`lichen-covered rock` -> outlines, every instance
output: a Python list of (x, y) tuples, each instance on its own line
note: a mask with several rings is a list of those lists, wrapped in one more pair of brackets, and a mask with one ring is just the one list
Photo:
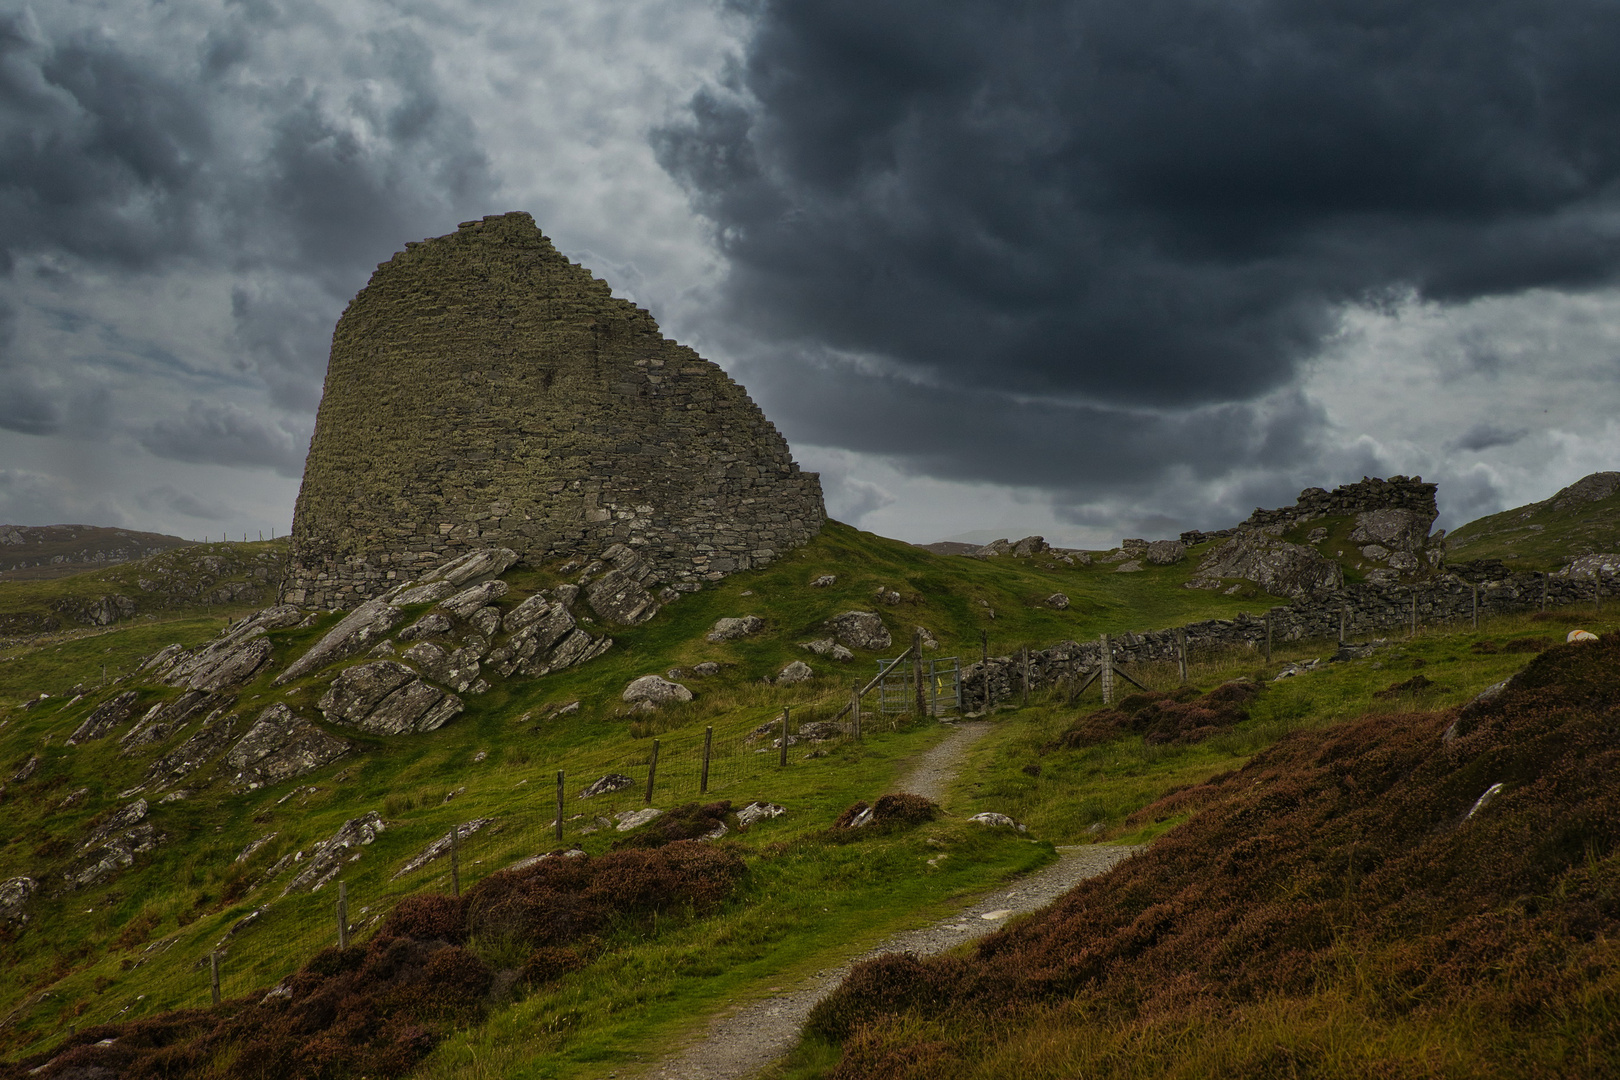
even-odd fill
[(802, 661), (796, 660), (785, 666), (775, 677), (772, 681), (777, 685), (790, 685), (806, 681), (813, 678), (814, 672), (809, 666)]
[(758, 633), (765, 625), (764, 619), (749, 614), (748, 616), (720, 618), (706, 635), (706, 640), (712, 643), (721, 643)]
[(1186, 557), (1187, 545), (1179, 540), (1157, 540), (1147, 543), (1144, 555), (1148, 562), (1159, 566), (1178, 564)]
[[(1257, 529), (1242, 529), (1208, 555), (1198, 568), (1199, 579), (1239, 578), (1253, 582), (1271, 594), (1299, 600), (1318, 597), (1343, 587), (1343, 575), (1339, 566), (1310, 547), (1288, 543)], [(1201, 583), (1196, 580), (1188, 584), (1195, 586)]]
[(365, 602), (345, 617), (314, 646), (290, 665), (272, 684), (279, 686), (364, 651), (389, 633), (405, 616), (401, 609), (379, 599)]
[(162, 839), (151, 822), (146, 820), (148, 805), (145, 799), (138, 799), (116, 811), (101, 823), (80, 846), (76, 853), (76, 864), (63, 876), (68, 889), (80, 889), (104, 880), (121, 869), (132, 865), (135, 856), (153, 850)]
[(504, 615), (501, 628), (508, 634), (518, 633), (546, 616), (552, 610), (553, 604), (545, 590), (534, 594), (524, 600)]
[(373, 734), (396, 735), (435, 730), (462, 711), (463, 705), (459, 698), (421, 680), (411, 668), (394, 661), (378, 661), (348, 668), (341, 672), (317, 704), (328, 722), (348, 725)]
[(195, 772), (223, 751), (230, 743), (238, 727), (238, 716), (233, 713), (212, 716), (204, 722), (200, 729), (174, 750), (160, 758), (148, 767), (143, 786), (155, 785), (160, 788), (171, 786)]
[(248, 731), (225, 756), (225, 767), (233, 773), (232, 785), (249, 790), (278, 783), (307, 774), (342, 756), (350, 747), (345, 741), (331, 736), (295, 714), (284, 704), (278, 703), (267, 707)]
[(425, 583), (444, 581), (458, 588), (481, 583), (498, 577), (520, 560), (519, 553), (509, 548), (497, 548), (489, 547), (468, 552), (444, 563), (423, 576), (421, 580)]
[(1066, 610), (1070, 605), (1070, 598), (1064, 593), (1058, 592), (1052, 594), (1045, 599), (1045, 605), (1056, 610)]
[(658, 706), (672, 702), (684, 702), (693, 700), (693, 693), (684, 685), (667, 680), (657, 675), (645, 675), (634, 680), (627, 685), (622, 694), (622, 699), (627, 703), (646, 702), (654, 706)]
[(759, 821), (773, 819), (786, 813), (785, 808), (777, 804), (769, 803), (762, 803), (756, 801), (749, 804), (737, 812), (739, 824), (745, 828)]
[(458, 590), (456, 585), (447, 580), (440, 580), (421, 584), (413, 582), (396, 588), (383, 596), (388, 602), (401, 607), (424, 603), (436, 603), (455, 595)]
[(476, 612), (504, 596), (510, 589), (504, 581), (493, 580), (469, 587), (438, 604), (437, 609), (444, 612), (453, 618), (465, 621)]
[(634, 625), (647, 621), (657, 613), (660, 604), (644, 586), (652, 579), (650, 568), (643, 564), (634, 550), (626, 545), (616, 544), (603, 553), (603, 559), (611, 564), (611, 568), (590, 581), (584, 589), (587, 604), (603, 620), (624, 625)]
[(432, 611), (397, 634), (397, 640), (404, 642), (448, 634), (454, 628), (454, 624), (446, 614), (438, 611)]
[(270, 659), (271, 646), (264, 636), (268, 631), (295, 626), (306, 614), (291, 605), (277, 605), (259, 611), (228, 628), (214, 641), (192, 653), (176, 657), (161, 676), (167, 684), (207, 692), (213, 692), (246, 683)]
[(133, 754), (145, 746), (167, 740), (192, 719), (198, 716), (216, 713), (235, 704), (236, 696), (229, 693), (210, 693), (194, 690), (189, 690), (174, 700), (153, 706), (119, 741), (124, 754)]
[(550, 653), (543, 656), (537, 653), (535, 657), (524, 663), (522, 670), (525, 675), (537, 677), (594, 659), (611, 648), (614, 639), (605, 637), (595, 640), (587, 631), (575, 628)]
[(458, 693), (465, 693), (478, 681), (481, 666), (475, 650), (464, 648), (448, 652), (432, 642), (421, 642), (406, 650), (404, 657), (417, 665), (428, 678), (447, 686)]
[(19, 876), (0, 881), (0, 926), (26, 923), (29, 917), (28, 909), (30, 900), (38, 889), (38, 883), (35, 879), (25, 876)]
[(373, 811), (358, 818), (348, 820), (328, 839), (317, 844), (302, 869), (282, 891), (283, 897), (292, 893), (317, 891), (336, 876), (346, 863), (350, 861), (352, 850), (371, 844), (386, 828), (386, 824), (377, 812)]
[(133, 690), (122, 693), (98, 706), (73, 733), (68, 744), (76, 744), (104, 737), (115, 727), (129, 720), (139, 696), (138, 692)]
[(848, 611), (827, 620), (826, 625), (839, 642), (853, 649), (876, 651), (890, 648), (893, 642), (890, 633), (879, 615), (874, 612)]
[(580, 791), (578, 798), (584, 799), (625, 789), (633, 785), (634, 781), (631, 777), (615, 773), (610, 773), (598, 779)]
[(616, 827), (617, 831), (629, 831), (642, 826), (663, 815), (664, 811), (660, 809), (648, 807), (640, 810), (632, 811), (623, 811), (614, 815), (617, 823)]
[(817, 655), (823, 656), (843, 663), (852, 660), (854, 655), (849, 649), (829, 638), (800, 643), (800, 647)]

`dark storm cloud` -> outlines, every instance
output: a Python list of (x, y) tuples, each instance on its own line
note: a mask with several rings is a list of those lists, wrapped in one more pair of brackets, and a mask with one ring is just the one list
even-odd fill
[(146, 267), (188, 245), (193, 237), (196, 210), (207, 186), (205, 165), (212, 148), (211, 129), (198, 93), (120, 51), (115, 43), (87, 34), (54, 46), (32, 39), (20, 17), (0, 17), (0, 237), (9, 257), (21, 251), (53, 249), (122, 267)]
[(1506, 429), (1487, 421), (1482, 421), (1472, 426), (1451, 444), (1452, 449), (1476, 452), (1496, 447), (1509, 446), (1518, 442), (1529, 434), (1527, 429)]
[(242, 408), (226, 403), (192, 401), (183, 415), (170, 417), (135, 432), (137, 440), (148, 451), (160, 457), (188, 463), (269, 467), (284, 476), (295, 477), (301, 474), (308, 447), (308, 431), (301, 434), (267, 423)]
[(142, 509), (166, 515), (177, 514), (200, 520), (219, 521), (230, 519), (234, 511), (229, 507), (205, 502), (188, 492), (181, 491), (169, 485), (163, 485), (136, 495), (136, 502)]
[[(1543, 286), (1582, 287), (1613, 281), (1620, 256), (1614, 221), (1620, 177), (1620, 6), (1600, 0), (1396, 3), (1391, 0), (968, 2), (770, 0), (755, 8), (752, 41), (730, 84), (697, 95), (684, 122), (653, 135), (660, 162), (686, 186), (729, 260), (730, 317), (767, 341), (888, 358), (954, 390), (877, 396), (933, 401), (970, 424), (952, 432), (871, 406), (865, 381), (796, 399), (799, 379), (765, 364), (762, 390), (795, 438), (902, 455), (933, 473), (1006, 481), (1061, 473), (1060, 452), (1100, 455), (1121, 479), (1179, 462), (1212, 473), (1307, 440), (1309, 417), (1275, 418), (1252, 430), (1240, 404), (1211, 412), (1198, 406), (1251, 400), (1285, 385), (1333, 327), (1339, 304), (1414, 297), (1452, 301)], [(1016, 403), (983, 390), (1088, 400), (1098, 408)], [(1142, 407), (1183, 409), (1184, 418), (1138, 416)]]

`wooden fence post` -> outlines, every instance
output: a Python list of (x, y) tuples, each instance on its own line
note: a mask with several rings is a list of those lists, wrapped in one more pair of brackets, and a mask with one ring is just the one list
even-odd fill
[(853, 681), (851, 705), (852, 725), (852, 736), (857, 742), (862, 738), (861, 726), (860, 679)]
[(705, 730), (700, 777), (700, 794), (706, 794), (708, 790), (709, 776), (712, 748), (713, 726), (707, 726)]
[(1177, 636), (1179, 676), (1181, 685), (1186, 685), (1188, 681), (1188, 664), (1186, 631), (1184, 627), (1178, 629)]
[(210, 968), (211, 1001), (214, 1006), (220, 1004), (221, 998), (219, 968), (219, 956), (218, 949), (211, 951), (209, 958)]
[(455, 897), (460, 897), (459, 866), (459, 827), (453, 824), (450, 834), (451, 844), (450, 848), (451, 862), (452, 893)]
[(930, 710), (925, 699), (924, 682), (924, 666), (921, 647), (921, 635), (919, 631), (913, 633), (912, 646), (912, 652), (915, 675), (915, 707), (916, 715), (919, 720), (928, 715)]
[(649, 763), (647, 783), (644, 800), (644, 805), (650, 805), (653, 800), (654, 787), (660, 747), (660, 740), (654, 738), (652, 746)]
[(1101, 653), (1101, 689), (1104, 705), (1113, 704), (1114, 676), (1111, 648), (1108, 635), (1102, 633), (1100, 637)]
[(1339, 629), (1338, 642), (1341, 647), (1346, 643), (1347, 606), (1342, 605), (1339, 614)]
[(1472, 587), (1472, 627), (1476, 632), (1479, 628), (1479, 590), (1477, 584)]
[(338, 886), (338, 896), (336, 904), (336, 912), (338, 924), (338, 947), (345, 950), (348, 946), (347, 886), (346, 881), (339, 881)]
[(1417, 632), (1417, 597), (1415, 592), (1411, 599), (1411, 638), (1415, 639)]
[(560, 843), (563, 838), (563, 828), (565, 785), (565, 770), (558, 770), (556, 780), (556, 808), (555, 839)]
[(785, 706), (782, 713), (779, 754), (779, 768), (787, 765), (790, 709)]
[(1273, 626), (1272, 613), (1269, 609), (1265, 615), (1265, 662), (1269, 665), (1272, 660), (1273, 634)]
[(1548, 593), (1548, 576), (1547, 572), (1541, 572), (1541, 586), (1540, 611), (1545, 612), (1547, 607)]
[(983, 714), (988, 717), (991, 711), (991, 696), (990, 673), (988, 666), (988, 638), (987, 631), (981, 629), (981, 642), (982, 658), (981, 669), (983, 676)]
[(1022, 649), (1022, 706), (1027, 707), (1029, 703), (1031, 676), (1030, 650), (1027, 644)]

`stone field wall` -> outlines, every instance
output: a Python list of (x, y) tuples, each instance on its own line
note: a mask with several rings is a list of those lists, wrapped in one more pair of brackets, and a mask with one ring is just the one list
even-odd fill
[(291, 563), (281, 599), (304, 606), (349, 608), (401, 579), (474, 548), (507, 547), (531, 563), (555, 557), (596, 554), (616, 543), (630, 544), (666, 589), (691, 590), (736, 571), (762, 566), (819, 533), (825, 515), (818, 476), (798, 470), (781, 435), (737, 383), (714, 364), (662, 335), (652, 317), (559, 253), (525, 213), (512, 213), (463, 224), (455, 234), (417, 243), (380, 266), (336, 326), (323, 398), (294, 516)]
[[(1443, 623), (1458, 624), (1472, 621), (1475, 587), (1451, 574), (1425, 582), (1392, 586), (1352, 584), (1324, 599), (1271, 608), (1273, 642), (1337, 639), (1343, 615), (1347, 641), (1409, 627), (1415, 598), (1419, 628)], [(1236, 648), (1262, 650), (1266, 637), (1265, 615), (1242, 615), (1230, 620), (1208, 620), (1173, 629), (1110, 635), (1109, 642), (1115, 664), (1177, 660), (1178, 634), (1185, 631), (1189, 654)], [(1520, 572), (1478, 585), (1478, 616), (1536, 611), (1543, 606), (1554, 608), (1598, 602), (1611, 603), (1620, 595), (1620, 581), (1613, 576), (1580, 578)], [(1087, 676), (1101, 666), (1101, 642), (1065, 642), (1031, 653), (1031, 686), (1040, 687)], [(979, 709), (988, 676), (993, 702), (1009, 699), (1022, 688), (1022, 670), (1017, 657), (992, 657), (987, 664), (976, 662), (963, 669), (963, 700), (968, 709)]]

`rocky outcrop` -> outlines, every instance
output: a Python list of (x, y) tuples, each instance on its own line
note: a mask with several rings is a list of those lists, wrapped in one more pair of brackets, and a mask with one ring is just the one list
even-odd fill
[(1254, 583), (1271, 594), (1296, 599), (1319, 597), (1343, 587), (1343, 573), (1338, 564), (1325, 558), (1313, 548), (1288, 543), (1259, 530), (1244, 529), (1210, 553), (1198, 567), (1197, 577), (1187, 585), (1193, 588), (1212, 588), (1220, 585), (1220, 579), (1243, 579)]
[(631, 778), (622, 774), (613, 773), (605, 775), (584, 788), (579, 792), (578, 797), (582, 799), (615, 792), (632, 786), (636, 782)]
[(827, 620), (825, 624), (839, 642), (853, 649), (876, 651), (891, 648), (892, 638), (881, 617), (874, 612), (848, 611)]
[(348, 668), (341, 672), (317, 704), (328, 722), (351, 726), (370, 734), (395, 735), (436, 730), (465, 708), (459, 698), (425, 682), (411, 668), (393, 661), (377, 661)]
[(327, 840), (317, 843), (301, 870), (283, 890), (282, 895), (316, 891), (334, 878), (347, 863), (355, 860), (361, 854), (355, 849), (370, 845), (386, 828), (386, 824), (377, 812), (373, 811), (358, 818), (348, 820)]
[(279, 605), (258, 612), (227, 629), (218, 639), (191, 653), (176, 657), (163, 671), (162, 678), (167, 684), (204, 692), (214, 692), (245, 684), (269, 661), (273, 649), (265, 636), (269, 631), (297, 625), (307, 614), (291, 606)]
[(362, 604), (343, 619), (314, 646), (295, 661), (273, 681), (273, 685), (279, 686), (364, 651), (388, 634), (404, 617), (404, 611), (379, 598)]
[(172, 701), (153, 706), (132, 729), (119, 740), (124, 754), (133, 754), (145, 746), (165, 741), (180, 731), (189, 721), (198, 716), (215, 716), (234, 705), (237, 699), (235, 695), (228, 693), (209, 693), (198, 690), (189, 690)]
[(73, 733), (68, 742), (72, 745), (104, 737), (119, 725), (129, 720), (139, 696), (138, 691), (128, 691), (118, 695), (96, 708)]
[(846, 662), (854, 659), (854, 654), (846, 647), (830, 638), (801, 643), (800, 647), (818, 655), (842, 662)]
[(233, 786), (251, 790), (297, 778), (334, 761), (349, 750), (348, 743), (327, 734), (311, 723), (298, 717), (284, 704), (278, 703), (265, 709), (244, 736), (225, 754), (224, 767), (233, 774)]
[(587, 603), (601, 620), (624, 625), (635, 625), (651, 619), (659, 609), (659, 604), (645, 586), (657, 583), (660, 577), (641, 561), (635, 550), (624, 544), (614, 544), (603, 553), (602, 559), (611, 565), (605, 572), (591, 576), (584, 588)]
[[(434, 840), (409, 860), (391, 876), (390, 880), (396, 880), (420, 869), (430, 863), (449, 854), (452, 847), (452, 840), (449, 830), (444, 835)], [(456, 842), (463, 841), (485, 827), (493, 823), (493, 818), (485, 817), (455, 825)]]
[(449, 687), (457, 693), (480, 693), (488, 689), (488, 684), (479, 677), (481, 666), (477, 648), (467, 647), (447, 651), (433, 642), (419, 642), (405, 651), (404, 658), (412, 662), (431, 680)]
[(153, 850), (162, 839), (151, 822), (147, 820), (148, 805), (145, 799), (138, 799), (114, 812), (98, 825), (77, 850), (75, 864), (64, 876), (68, 889), (80, 889), (104, 880), (120, 870), (133, 864), (135, 856)]
[(24, 875), (0, 881), (0, 928), (25, 923), (29, 918), (29, 908), (31, 899), (38, 889), (38, 881)]
[(808, 665), (801, 661), (793, 661), (784, 667), (771, 681), (776, 685), (791, 685), (807, 681), (813, 678), (814, 672)]
[(155, 786), (160, 789), (169, 787), (188, 777), (221, 754), (230, 744), (237, 730), (239, 717), (233, 713), (215, 714), (204, 722), (200, 729), (174, 750), (160, 758), (149, 766), (142, 786)]
[(724, 643), (757, 633), (765, 627), (764, 619), (751, 615), (746, 616), (722, 618), (717, 621), (706, 635), (706, 640), (712, 643)]

